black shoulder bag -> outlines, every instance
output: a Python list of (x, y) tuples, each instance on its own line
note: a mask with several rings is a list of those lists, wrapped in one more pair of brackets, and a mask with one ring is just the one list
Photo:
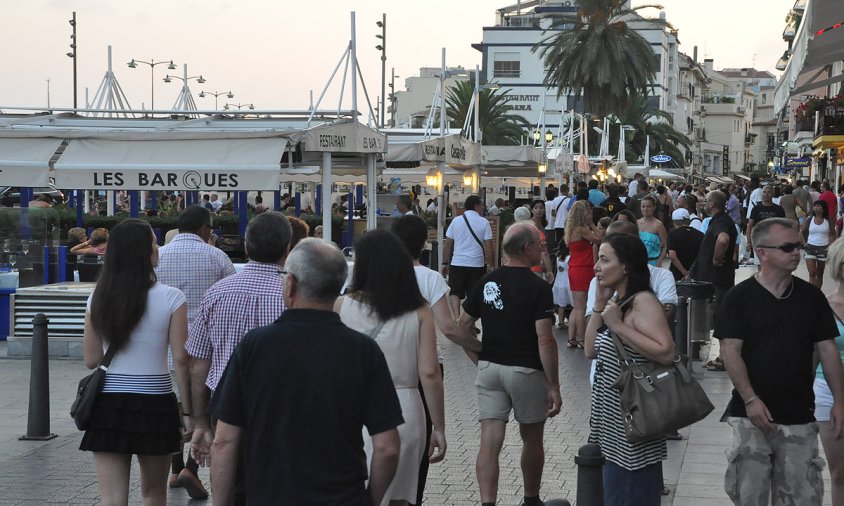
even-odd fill
[(109, 348), (97, 367), (93, 372), (85, 377), (79, 382), (76, 397), (71, 406), (70, 414), (79, 430), (86, 430), (91, 417), (96, 399), (103, 387), (107, 370), (116, 352), (116, 346), (109, 346)]
[[(621, 340), (615, 333), (610, 331), (616, 349), (618, 353), (621, 372), (612, 387), (619, 391), (621, 412), (627, 442), (636, 443), (660, 437), (692, 424), (706, 417), (714, 408), (700, 384), (693, 378), (684, 364), (683, 357), (678, 353), (673, 363), (667, 366), (653, 362), (634, 362), (624, 347)], [(622, 308), (634, 297), (632, 296), (620, 304)]]

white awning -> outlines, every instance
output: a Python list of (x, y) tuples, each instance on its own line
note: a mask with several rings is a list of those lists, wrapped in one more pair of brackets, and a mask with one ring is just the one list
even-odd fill
[(48, 138), (0, 138), (0, 183), (7, 186), (38, 187), (46, 187), (49, 182), (49, 167), (50, 161), (62, 143), (62, 139)]
[(73, 139), (55, 164), (57, 186), (68, 188), (120, 190), (210, 190), (221, 191), (260, 190), (273, 191), (278, 189), (281, 158), (287, 145), (287, 138), (267, 138), (148, 140)]
[[(809, 0), (800, 26), (791, 48), (792, 55), (784, 73), (778, 82), (775, 93), (774, 106), (775, 111), (779, 111), (785, 106), (792, 95), (806, 91), (805, 86), (793, 92), (799, 78), (804, 73), (844, 59), (844, 27), (833, 27), (832, 24), (842, 21), (841, 0)], [(817, 83), (816, 88), (833, 82)]]

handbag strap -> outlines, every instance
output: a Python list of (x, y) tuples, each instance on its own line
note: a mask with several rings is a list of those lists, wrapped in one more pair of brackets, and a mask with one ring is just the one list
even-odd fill
[(385, 325), (386, 321), (379, 321), (378, 325), (377, 325), (369, 335), (370, 338), (374, 340), (378, 335), (381, 331)]
[(484, 254), (485, 253), (483, 244), (482, 242), (475, 233), (471, 226), (467, 217), (465, 213), (462, 216), (464, 220), (471, 235), (481, 248), (482, 254)]
[(108, 349), (98, 365), (99, 368), (103, 368), (107, 370), (111, 363), (113, 358), (117, 351), (117, 346), (110, 345)]

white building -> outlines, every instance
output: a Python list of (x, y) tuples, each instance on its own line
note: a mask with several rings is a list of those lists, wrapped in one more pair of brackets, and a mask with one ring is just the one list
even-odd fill
[[(573, 98), (564, 93), (557, 99), (557, 89), (547, 90), (543, 84), (545, 73), (544, 63), (538, 52), (531, 51), (536, 45), (554, 33), (543, 31), (551, 25), (550, 16), (577, 12), (573, 2), (568, 0), (535, 0), (497, 9), (496, 25), (483, 28), (483, 42), (472, 45), (482, 53), (482, 81), (494, 81), (505, 90), (510, 90), (514, 112), (521, 115), (534, 125), (539, 123), (541, 112), (545, 109), (545, 126), (553, 129), (559, 125), (562, 110), (582, 110), (582, 105), (576, 104)], [(630, 25), (650, 43), (659, 60), (659, 67), (653, 87), (654, 99), (660, 108), (672, 114), (675, 107), (679, 74), (677, 33), (647, 22), (633, 20)], [(660, 17), (665, 20), (665, 12), (660, 12)]]
[[(430, 110), (436, 90), (439, 85), (439, 75), (441, 71), (441, 67), (422, 67), (418, 76), (413, 76), (405, 79), (405, 90), (395, 92), (395, 113), (394, 117), (392, 105), (388, 110), (388, 114), (394, 119), (394, 127), (405, 128), (422, 128)], [(472, 79), (474, 82), (474, 70), (469, 71), (461, 67), (447, 67), (445, 83), (446, 90), (454, 86), (457, 82)]]
[(753, 150), (756, 135), (753, 129), (755, 93), (750, 85), (740, 78), (734, 78), (714, 70), (714, 60), (705, 58), (703, 67), (707, 80), (707, 84), (703, 91), (698, 109), (693, 113), (698, 130), (694, 138), (701, 164), (700, 170), (704, 174), (726, 175), (755, 171), (758, 164), (767, 160), (758, 160)]

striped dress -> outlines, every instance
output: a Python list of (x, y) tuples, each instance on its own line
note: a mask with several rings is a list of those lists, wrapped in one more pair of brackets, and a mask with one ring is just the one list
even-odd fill
[[(592, 390), (592, 409), (590, 419), (591, 432), (588, 441), (599, 445), (605, 458), (609, 461), (629, 471), (634, 471), (667, 459), (667, 450), (666, 439), (662, 437), (639, 443), (630, 443), (626, 440), (621, 413), (619, 392), (611, 387), (621, 372), (618, 355), (608, 328), (605, 326), (600, 329), (596, 339), (597, 361)], [(625, 348), (635, 362), (648, 360), (625, 343)]]

